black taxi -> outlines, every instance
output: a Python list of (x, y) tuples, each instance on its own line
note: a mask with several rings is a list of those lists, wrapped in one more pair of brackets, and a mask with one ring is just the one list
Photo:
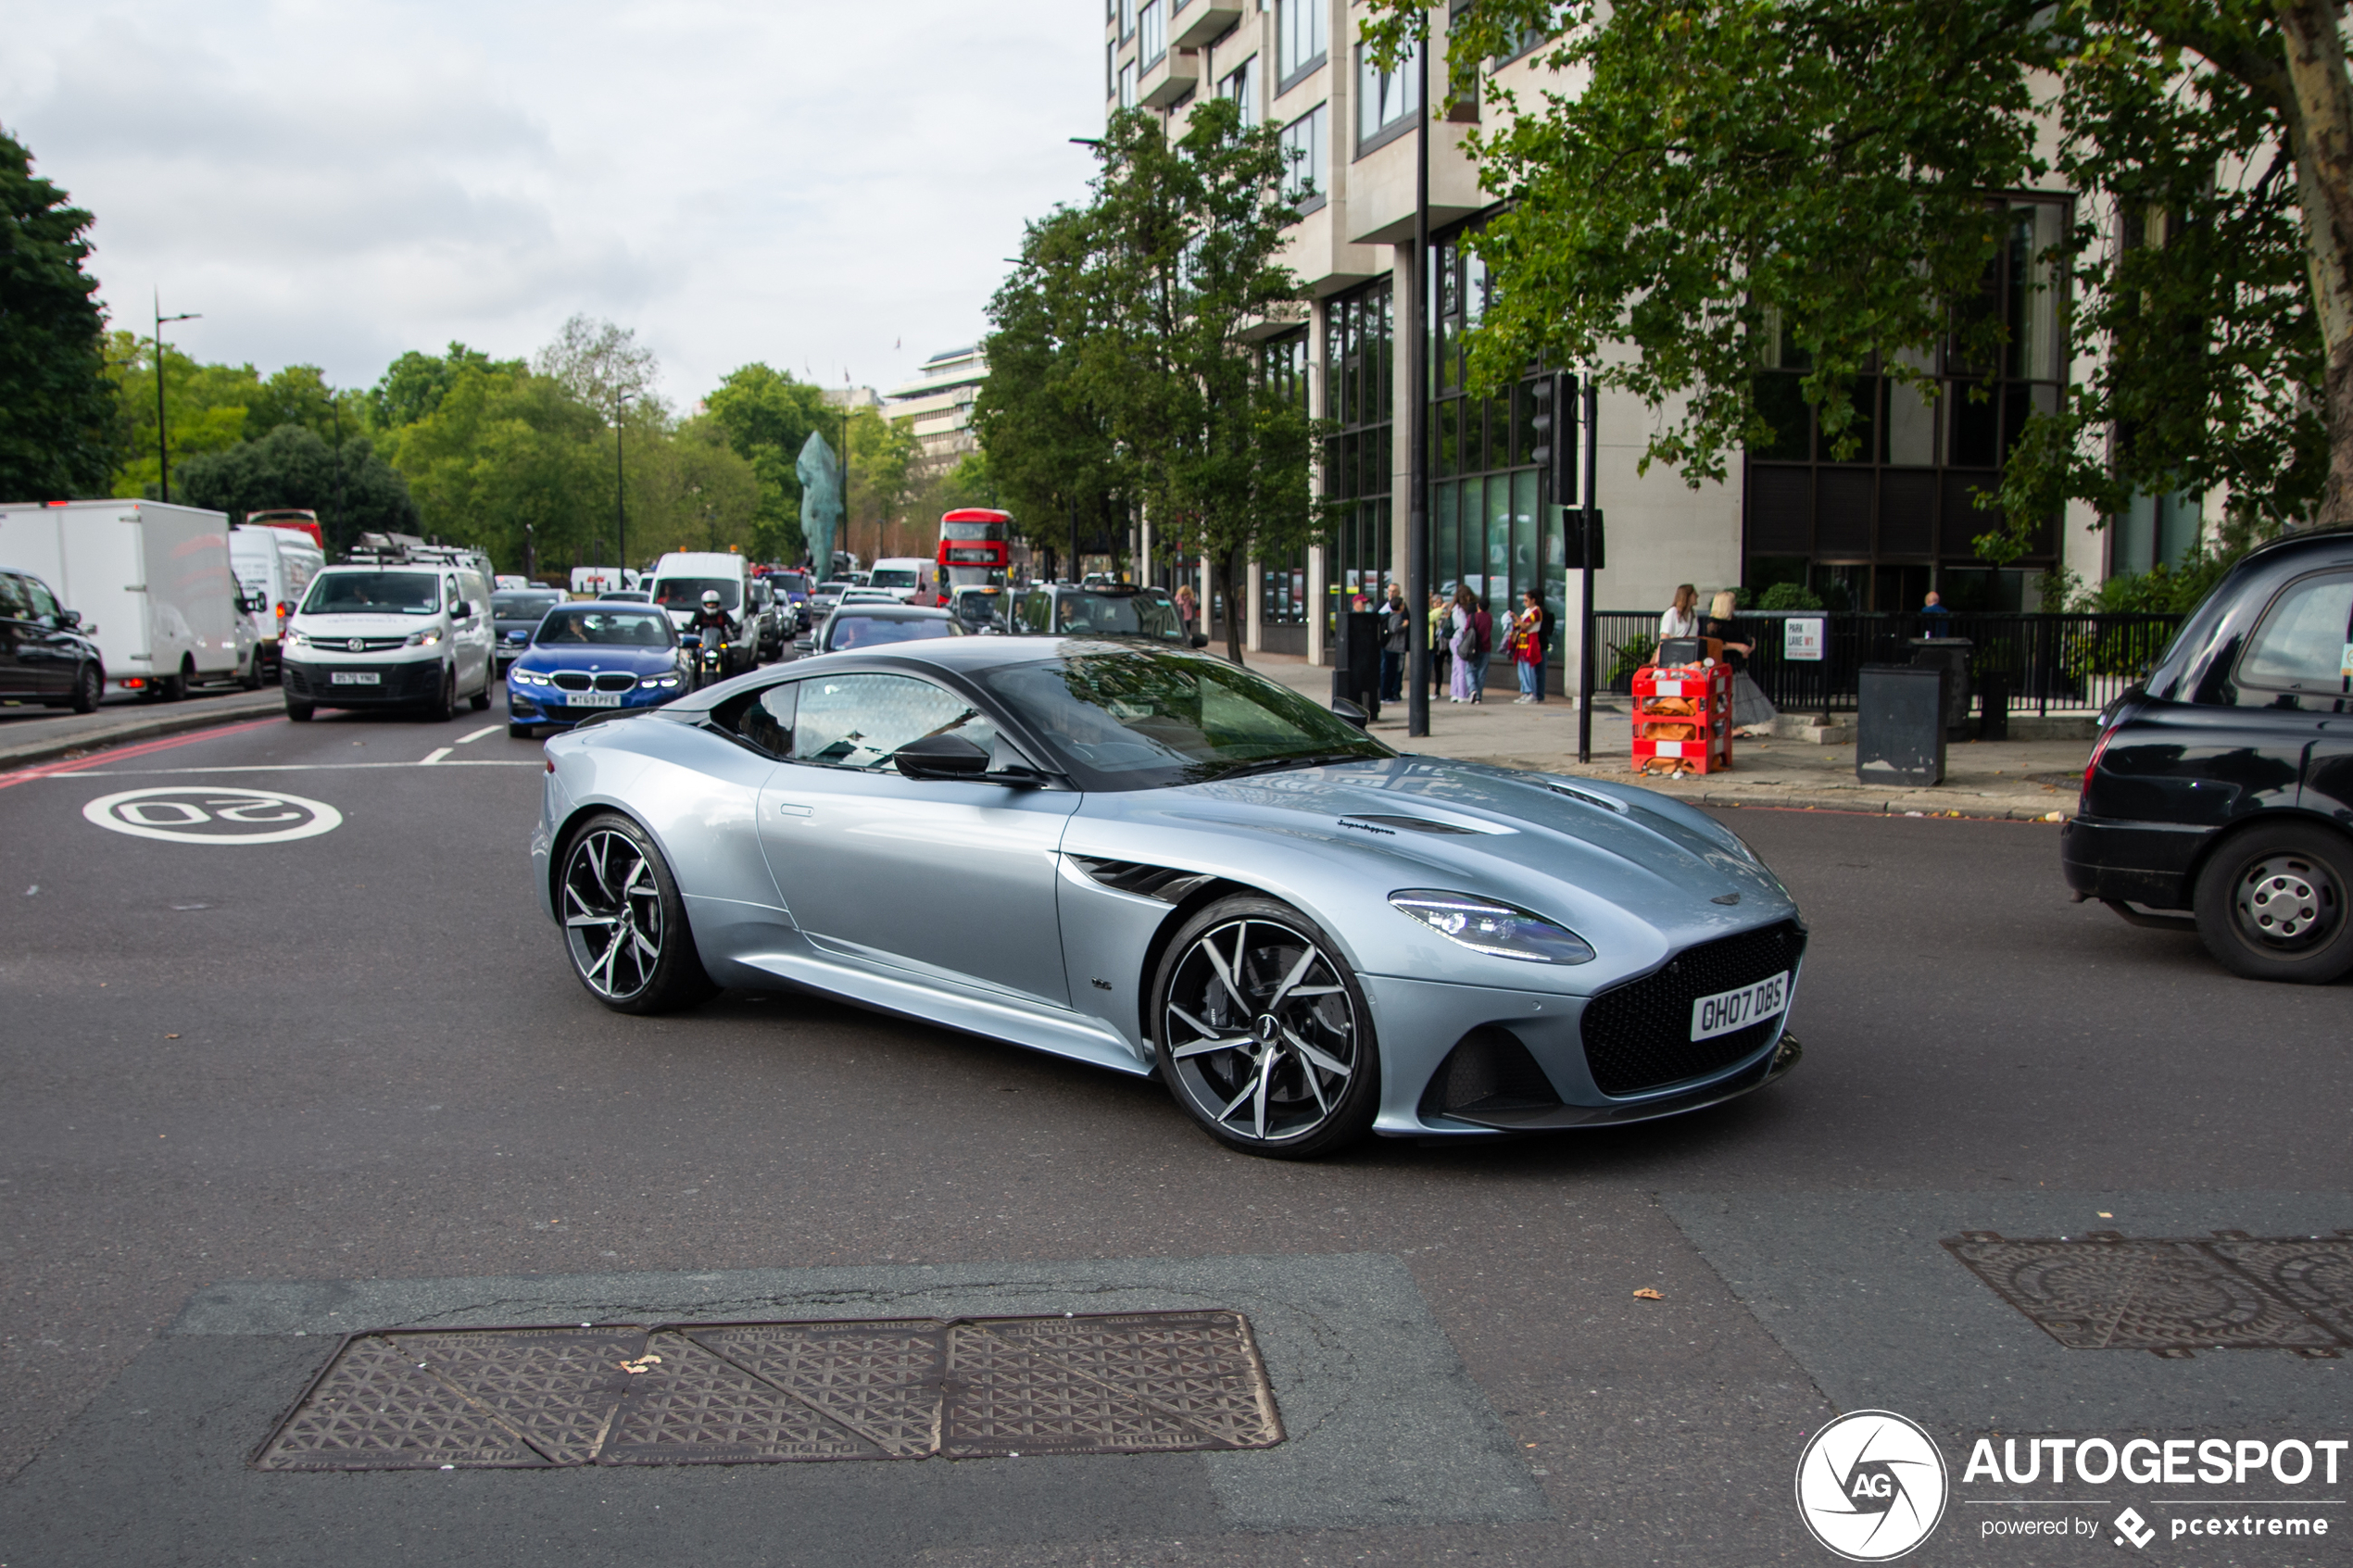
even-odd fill
[(2150, 674), (2110, 707), (2084, 775), (2079, 814), (2062, 833), (2063, 870), (2077, 899), (2098, 899), (2133, 922), (2196, 930), (2220, 964), (2248, 978), (2324, 983), (2353, 968), (2353, 529), (2299, 533), (2256, 549), (2237, 563), (2187, 621)]

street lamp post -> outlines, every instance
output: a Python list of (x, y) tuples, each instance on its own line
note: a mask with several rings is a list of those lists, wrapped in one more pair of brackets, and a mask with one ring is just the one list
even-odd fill
[(157, 395), (158, 428), (159, 500), (170, 502), (168, 440), (165, 409), (165, 351), (160, 328), (168, 322), (201, 319), (198, 313), (183, 313), (166, 318), (160, 314), (159, 289), (155, 292), (155, 328)]
[(1408, 336), (1411, 375), (1409, 503), (1405, 571), (1409, 633), (1407, 710), (1407, 735), (1418, 737), (1429, 734), (1428, 689), (1429, 630), (1428, 610), (1429, 556), (1427, 468), (1428, 382), (1429, 127), (1431, 109), (1428, 89), (1428, 13), (1422, 14), (1424, 35), (1416, 46), (1417, 103), (1415, 246), (1411, 273), (1413, 291)]
[(625, 494), (623, 486), (623, 432), (626, 404), (637, 395), (635, 392), (623, 391), (617, 394), (615, 403), (616, 451), (616, 483), (617, 570), (620, 573), (619, 587), (627, 587), (625, 529)]

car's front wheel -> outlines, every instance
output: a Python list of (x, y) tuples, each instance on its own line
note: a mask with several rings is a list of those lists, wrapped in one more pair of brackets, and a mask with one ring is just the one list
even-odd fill
[(1315, 924), (1291, 907), (1259, 896), (1240, 896), (1210, 906), (1187, 922), (1164, 953), (1154, 987), (1152, 1015), (1160, 1073), (1178, 1101), (1213, 1137), (1236, 1149), (1269, 1157), (1304, 1159), (1326, 1155), (1365, 1135), (1378, 1112), (1379, 1069), (1369, 1009), (1348, 962)]
[(573, 965), (583, 984), (606, 1006), (629, 1014), (653, 1014), (694, 1006), (716, 994), (697, 952), (674, 878), (648, 834), (633, 821), (616, 812), (602, 812), (587, 820), (569, 838), (562, 859), (556, 900)]
[(2290, 823), (2254, 828), (2221, 845), (2200, 875), (2195, 896), (2196, 916), (2203, 944), (2225, 969), (2247, 978), (2324, 984), (2353, 969), (2353, 919), (2348, 919), (2347, 896), (2353, 893), (2353, 845), (2319, 826)]

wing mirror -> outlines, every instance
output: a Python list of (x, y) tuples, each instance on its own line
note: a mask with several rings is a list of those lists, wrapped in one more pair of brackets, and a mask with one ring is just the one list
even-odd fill
[(1196, 649), (1207, 648), (1209, 642), (1209, 638), (1205, 633), (1196, 633), (1191, 635), (1189, 639), (1190, 646)]
[(1370, 716), (1364, 708), (1347, 698), (1335, 698), (1330, 705), (1331, 710), (1344, 721), (1360, 729), (1365, 729), (1368, 724)]
[(82, 615), (78, 610), (69, 609), (60, 609), (56, 616), (56, 623), (60, 630), (74, 630), (80, 628), (82, 622)]
[(975, 779), (988, 772), (990, 753), (964, 736), (952, 734), (927, 735), (900, 747), (893, 755), (894, 764), (904, 776), (916, 779)]

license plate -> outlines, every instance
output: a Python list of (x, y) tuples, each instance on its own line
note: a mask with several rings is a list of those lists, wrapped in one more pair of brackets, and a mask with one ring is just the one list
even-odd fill
[(587, 692), (584, 693), (567, 694), (567, 706), (592, 708), (618, 708), (623, 704), (622, 693)]
[(331, 684), (340, 685), (378, 685), (382, 684), (381, 672), (374, 671), (333, 671), (331, 675)]
[(1690, 1039), (1695, 1042), (1728, 1034), (1781, 1012), (1787, 1007), (1791, 975), (1788, 971), (1764, 981), (1694, 1000), (1692, 1009)]

